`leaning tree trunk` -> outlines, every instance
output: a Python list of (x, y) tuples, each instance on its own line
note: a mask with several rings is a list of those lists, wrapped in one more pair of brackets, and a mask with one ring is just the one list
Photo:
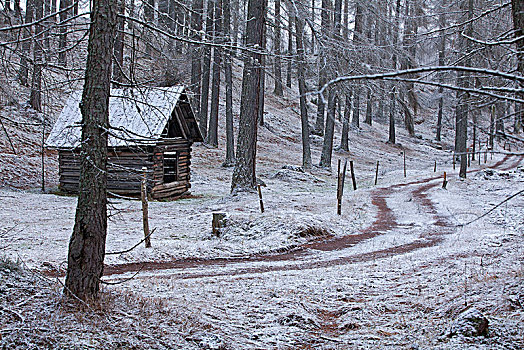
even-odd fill
[[(212, 72), (211, 101), (209, 124), (207, 139), (207, 143), (213, 147), (218, 147), (218, 120), (219, 108), (220, 86), (221, 61), (222, 57), (222, 49), (217, 45), (214, 49)], [(214, 26), (215, 38), (214, 42), (218, 44), (222, 44), (222, 40), (221, 25), (222, 15), (221, 11), (222, 7), (221, 0), (215, 0)]]
[(80, 107), (83, 118), (80, 156), (81, 160), (78, 201), (73, 232), (69, 243), (68, 262), (64, 293), (69, 296), (74, 296), (83, 300), (90, 300), (98, 298), (100, 279), (103, 274), (107, 228), (107, 146), (109, 123), (109, 101), (111, 78), (111, 57), (113, 49), (117, 18), (117, 5), (116, 0), (98, 0), (93, 3), (89, 36), (87, 61), (84, 87)]
[(307, 92), (305, 80), (305, 58), (303, 34), (304, 30), (304, 23), (299, 14), (295, 15), (296, 40), (297, 56), (298, 60), (297, 64), (298, 76), (298, 80), (300, 99), (301, 131), (302, 129), (302, 148), (303, 152), (302, 165), (304, 169), (310, 169), (312, 165), (309, 136), (309, 128), (307, 104), (306, 94)]
[(260, 107), (260, 99), (259, 94), (264, 92), (260, 90), (260, 82), (263, 69), (260, 65), (262, 54), (258, 51), (263, 50), (265, 14), (267, 5), (267, 0), (249, 0), (248, 7), (246, 33), (246, 46), (253, 51), (245, 53), (243, 73), (239, 128), (236, 154), (237, 158), (232, 178), (232, 192), (247, 190), (248, 191), (252, 190), (256, 184), (256, 154), (257, 132), (257, 124)]
[[(234, 166), (235, 161), (234, 146), (233, 112), (233, 102), (232, 98), (233, 92), (232, 69), (232, 51), (228, 47), (225, 51), (224, 60), (225, 81), (226, 95), (226, 158), (222, 166), (227, 167)], [(231, 10), (229, 1), (223, 1), (224, 21), (223, 26), (224, 30), (225, 40), (227, 44), (233, 44), (230, 34), (231, 14)]]

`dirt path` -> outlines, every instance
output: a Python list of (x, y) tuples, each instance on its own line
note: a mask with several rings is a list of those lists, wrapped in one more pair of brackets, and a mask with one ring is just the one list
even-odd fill
[[(376, 206), (378, 210), (375, 221), (368, 227), (357, 234), (315, 241), (308, 243), (286, 252), (274, 254), (264, 254), (232, 258), (208, 258), (204, 259), (192, 258), (158, 262), (139, 262), (105, 266), (104, 277), (113, 276), (129, 272), (165, 270), (177, 270), (177, 277), (183, 279), (197, 278), (217, 276), (233, 276), (245, 274), (312, 269), (372, 260), (410, 252), (419, 249), (434, 246), (455, 230), (455, 225), (450, 222), (446, 216), (439, 214), (433, 202), (429, 199), (427, 194), (429, 190), (441, 185), (440, 176), (374, 189), (372, 193), (372, 204)], [(399, 228), (398, 220), (393, 211), (386, 203), (386, 199), (396, 191), (408, 188), (413, 199), (433, 221), (431, 225), (417, 232), (419, 237), (410, 243), (364, 253), (331, 257), (322, 257), (328, 252), (341, 251), (360, 243)], [(488, 168), (499, 168), (510, 160), (510, 155), (505, 158)], [(515, 168), (523, 159), (519, 157), (504, 169)], [(58, 275), (53, 271), (44, 271), (50, 275)]]

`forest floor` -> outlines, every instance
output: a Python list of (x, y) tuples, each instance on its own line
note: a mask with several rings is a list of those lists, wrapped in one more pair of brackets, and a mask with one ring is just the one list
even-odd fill
[[(452, 131), (445, 134), (443, 143), (434, 142), (431, 116), (418, 120), (417, 137), (410, 137), (398, 127), (397, 145), (387, 145), (387, 123), (379, 119), (350, 131), (350, 152), (334, 152), (333, 171), (315, 167), (309, 172), (296, 171), (302, 160), (297, 99), (292, 93), (283, 99), (268, 98), (264, 125), (259, 131), (257, 174), (267, 187), (262, 187), (265, 212), (260, 213), (257, 193), (229, 194), (232, 168), (223, 168), (224, 150), (193, 146), (191, 196), (173, 202), (151, 202), (149, 209), (153, 248), (147, 249), (141, 245), (128, 253), (107, 255), (101, 302), (91, 306), (71, 307), (61, 297), (61, 286), (77, 198), (56, 193), (57, 161), (54, 152), (46, 152), (46, 193), (40, 192), (40, 139), (38, 127), (19, 123), (29, 117), (13, 108), (2, 110), (13, 122), (6, 125), (17, 155), (4, 135), (0, 140), (2, 168), (0, 195), (0, 314), (2, 319), (0, 344), (8, 348), (48, 347), (53, 348), (318, 349), (521, 349), (524, 345), (524, 202), (520, 196), (495, 208), (498, 203), (524, 188), (524, 167), (520, 156), (484, 153), (472, 163), (467, 179), (461, 181), (451, 162)], [(111, 198), (106, 252), (118, 252), (131, 247), (143, 238), (139, 201)], [(487, 337), (451, 336), (453, 322), (465, 309), (476, 308), (490, 320)], [(353, 190), (348, 172), (341, 215), (336, 214), (336, 161), (354, 160), (357, 190)], [(210, 230), (213, 212), (227, 213), (226, 226), (217, 238)], [(313, 160), (319, 160), (321, 138), (312, 136)], [(449, 175), (447, 189), (441, 188), (443, 171)], [(378, 185), (374, 186), (376, 161), (380, 161)], [(462, 225), (492, 210), (485, 216), (469, 225)], [(402, 164), (406, 153), (406, 177)]]

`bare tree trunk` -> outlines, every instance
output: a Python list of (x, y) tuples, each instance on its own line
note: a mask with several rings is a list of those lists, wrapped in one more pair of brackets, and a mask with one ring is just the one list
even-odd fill
[[(415, 68), (416, 41), (414, 40), (417, 29), (416, 18), (416, 0), (406, 0), (405, 15), (406, 21), (404, 27), (403, 43), (402, 43), (405, 57), (402, 61), (401, 68), (406, 69)], [(415, 113), (416, 113), (418, 104), (414, 90), (414, 84), (411, 82), (404, 83), (405, 89), (400, 91), (400, 99), (404, 100), (406, 96)], [(411, 136), (415, 135), (413, 115), (408, 110), (406, 105), (404, 108), (405, 113), (404, 122), (406, 129)], [(414, 78), (411, 74), (409, 78)]]
[[(322, 0), (321, 19), (321, 34), (322, 40), (326, 40), (331, 35), (330, 31), (331, 25), (330, 15), (331, 1), (329, 0)], [(318, 63), (319, 61), (318, 86), (319, 91), (326, 83), (327, 81), (327, 55), (326, 48), (319, 44)], [(325, 104), (322, 98), (319, 96), (317, 103), (317, 116), (313, 133), (320, 136), (324, 135), (325, 121)]]
[(307, 91), (305, 81), (305, 57), (303, 40), (304, 22), (297, 13), (295, 17), (296, 37), (296, 43), (298, 63), (297, 65), (298, 75), (298, 80), (300, 99), (301, 128), (302, 130), (302, 148), (303, 152), (302, 165), (304, 169), (310, 169), (312, 165), (309, 136), (309, 128), (307, 104), (306, 95)]
[(64, 23), (72, 12), (73, 11), (63, 11), (72, 4), (69, 0), (60, 0), (59, 7), (61, 12), (59, 16), (61, 24), (59, 30), (60, 34), (59, 35), (59, 52), (58, 63), (62, 66), (67, 66), (67, 27), (66, 23)]
[(107, 225), (107, 146), (109, 123), (109, 100), (111, 81), (111, 57), (113, 49), (117, 18), (117, 4), (115, 0), (98, 0), (93, 3), (89, 36), (87, 65), (82, 100), (80, 106), (83, 122), (82, 126), (81, 161), (78, 201), (73, 232), (69, 243), (68, 262), (64, 293), (69, 296), (75, 296), (85, 301), (98, 298), (100, 279), (103, 274)]
[(396, 98), (395, 87), (392, 88), (390, 95), (390, 102), (389, 123), (389, 135), (388, 142), (386, 143), (394, 144), (396, 143), (395, 122), (394, 113), (395, 115), (395, 105)]
[[(467, 171), (467, 130), (469, 107), (469, 97), (467, 92), (461, 90), (457, 92), (457, 105), (455, 110), (456, 126), (455, 148), (455, 152), (460, 155), (460, 167), (459, 176), (465, 179)], [(457, 86), (467, 90), (470, 86), (469, 75), (467, 72), (459, 71), (457, 75)], [(460, 8), (467, 11), (467, 20), (470, 20), (473, 16), (473, 0), (462, 0)], [(466, 56), (469, 54), (470, 46), (469, 41), (459, 34), (458, 37), (458, 46)], [(470, 22), (466, 27), (466, 34), (471, 37), (472, 35), (472, 26)], [(463, 65), (470, 66), (470, 58), (466, 58)]]
[[(266, 56), (262, 55), (260, 59), (260, 64), (262, 68), (262, 73), (260, 78), (260, 82), (259, 105), (259, 112), (258, 121), (260, 126), (264, 126), (264, 121), (265, 99), (265, 94), (266, 72), (265, 68), (266, 64)], [(267, 42), (267, 38), (266, 27), (264, 23), (263, 30), (263, 42), (262, 47), (266, 47)], [(262, 0), (267, 1), (268, 0)]]
[[(524, 2), (521, 0), (511, 0), (512, 8), (512, 13), (514, 32), (515, 38), (521, 38), (516, 41), (517, 55), (517, 70), (521, 76), (524, 76)], [(524, 125), (524, 106), (520, 103), (515, 109), (516, 114), (515, 119), (514, 128), (516, 133), (520, 133), (521, 129)], [(520, 99), (524, 99), (524, 93), (517, 94)], [(524, 85), (521, 81), (519, 87), (522, 91), (524, 89)]]
[(360, 128), (360, 121), (359, 123), (360, 117), (360, 89), (357, 87), (354, 88), (354, 92), (353, 103), (354, 101), (353, 110), (353, 114), (352, 125), (356, 128)]
[(372, 125), (372, 103), (371, 94), (371, 90), (368, 86), (367, 90), (366, 105), (366, 112), (365, 121), (363, 121), (369, 125)]
[(15, 17), (18, 19), (22, 18), (21, 17), (21, 13), (20, 0), (14, 0), (14, 7)]
[(293, 21), (291, 13), (293, 12), (293, 5), (290, 3), (288, 3), (288, 15), (289, 13), (288, 22), (288, 40), (287, 57), (288, 59), (286, 75), (286, 86), (291, 89), (292, 81), (292, 72), (293, 50), (293, 24), (292, 26)]
[(351, 110), (351, 93), (346, 93), (346, 94), (343, 123), (341, 140), (340, 149), (347, 152), (349, 151), (349, 126)]
[[(22, 53), (20, 61), (20, 68), (18, 77), (21, 85), (28, 86), (29, 64), (28, 56), (30, 55), (32, 42), (31, 38), (32, 34), (30, 27), (24, 28), (23, 33)], [(33, 21), (35, 2), (35, 0), (27, 0), (26, 5), (26, 10), (24, 22), (27, 24), (31, 23)]]
[[(218, 147), (218, 120), (219, 108), (221, 63), (222, 55), (220, 47), (216, 46), (214, 49), (212, 70), (211, 103), (211, 107), (208, 132), (207, 137), (207, 143), (211, 146)], [(221, 22), (222, 12), (221, 14), (222, 7), (221, 0), (215, 0), (214, 5), (215, 6), (214, 13), (214, 33), (215, 43), (222, 44)]]
[[(239, 129), (236, 154), (237, 158), (232, 178), (232, 193), (244, 190), (251, 191), (255, 188), (256, 182), (256, 153), (257, 131), (257, 124), (260, 107), (260, 99), (259, 94), (264, 92), (260, 90), (260, 80), (263, 73), (263, 67), (260, 66), (261, 58), (261, 54), (253, 52), (245, 52), (241, 100)], [(248, 5), (246, 33), (246, 47), (251, 48), (264, 49), (263, 45), (264, 39), (264, 29), (265, 15), (267, 4), (267, 0), (249, 0)]]
[[(42, 70), (44, 62), (43, 61), (43, 34), (42, 36), (43, 26), (39, 23), (35, 25), (35, 37), (33, 57), (34, 63), (33, 73), (31, 86), (30, 103), (31, 107), (37, 111), (41, 111), (41, 106), (42, 100), (41, 96), (42, 90)], [(43, 18), (43, 0), (35, 0), (35, 22)]]
[(326, 119), (326, 126), (325, 130), (323, 146), (319, 166), (323, 167), (327, 169), (331, 169), (331, 165), (334, 133), (336, 104), (337, 102), (336, 94), (333, 88), (330, 88), (328, 95), (328, 109)]
[[(232, 68), (232, 53), (230, 49), (226, 49), (224, 57), (226, 94), (226, 158), (222, 166), (227, 167), (234, 166), (235, 161), (234, 146), (233, 112), (233, 103), (232, 99), (233, 93)], [(231, 44), (232, 42), (230, 35), (230, 28), (231, 16), (230, 5), (228, 1), (223, 1), (224, 21), (223, 25), (224, 29), (225, 41)]]
[[(208, 111), (209, 89), (210, 80), (211, 62), (211, 47), (205, 46), (203, 50), (203, 69), (201, 86), (200, 117), (200, 127), (203, 137), (206, 138), (207, 136)], [(211, 41), (213, 36), (213, 22), (214, 2), (215, 0), (208, 0), (207, 2), (206, 31), (206, 37), (208, 41)]]
[(124, 66), (124, 25), (125, 5), (125, 0), (117, 0), (119, 9), (118, 10), (122, 16), (118, 17), (117, 22), (117, 30), (114, 47), (114, 56), (112, 72), (113, 72), (114, 87), (118, 87), (124, 80), (125, 75), (123, 70)]
[[(192, 62), (191, 69), (191, 90), (193, 94), (192, 99), (193, 110), (198, 121), (201, 121), (200, 111), (201, 81), (202, 62), (201, 59), (202, 48), (197, 44), (193, 44), (191, 47), (191, 58)], [(192, 25), (191, 38), (195, 41), (200, 41), (201, 37), (200, 33), (202, 29), (203, 0), (193, 0), (191, 21)]]
[(274, 43), (274, 52), (275, 56), (274, 63), (274, 76), (275, 84), (273, 93), (277, 96), (283, 96), (282, 72), (281, 61), (281, 28), (282, 22), (280, 12), (281, 4), (281, 0), (275, 0), (275, 20)]
[[(438, 62), (439, 66), (443, 66), (445, 61), (445, 49), (446, 37), (444, 29), (446, 21), (445, 14), (446, 0), (441, 0), (441, 8), (439, 12), (439, 29), (441, 30), (440, 34), (439, 57)], [(441, 141), (442, 120), (443, 114), (443, 96), (444, 90), (442, 86), (439, 86), (439, 93), (438, 110), (437, 121), (436, 140)], [(443, 75), (441, 72), (439, 75), (439, 83), (443, 85)]]

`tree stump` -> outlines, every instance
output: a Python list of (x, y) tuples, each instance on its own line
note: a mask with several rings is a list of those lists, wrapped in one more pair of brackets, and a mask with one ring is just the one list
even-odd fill
[(213, 213), (212, 226), (212, 231), (215, 236), (219, 237), (220, 235), (220, 229), (224, 227), (225, 225), (226, 213), (218, 212), (220, 213)]

